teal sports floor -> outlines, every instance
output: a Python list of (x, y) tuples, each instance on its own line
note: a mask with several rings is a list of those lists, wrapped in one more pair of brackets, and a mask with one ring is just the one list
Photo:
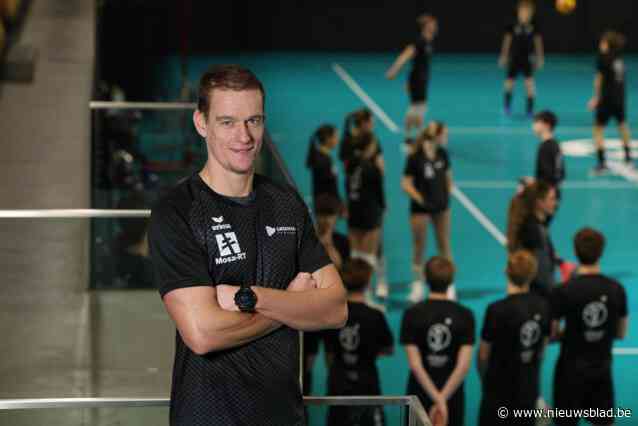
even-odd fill
[[(478, 340), (486, 305), (504, 296), (505, 286), (504, 269), (505, 251), (498, 238), (505, 228), (507, 207), (519, 177), (533, 174), (537, 141), (531, 131), (531, 121), (524, 116), (525, 96), (522, 81), (517, 83), (513, 104), (514, 116), (506, 118), (502, 112), (502, 91), (503, 71), (496, 66), (496, 55), (439, 55), (434, 56), (427, 119), (443, 120), (449, 127), (449, 149), (455, 181), (460, 193), (452, 200), (452, 249), (458, 271), (456, 281), (460, 302), (475, 313)], [(388, 208), (383, 235), (391, 292), (387, 313), (396, 341), (410, 281), (411, 247), (407, 199), (399, 185), (405, 157), (400, 148), (402, 123), (408, 100), (404, 88), (408, 68), (394, 81), (385, 80), (384, 73), (395, 57), (391, 54), (329, 53), (315, 54), (299, 52), (191, 58), (189, 65), (189, 76), (194, 83), (203, 70), (213, 63), (239, 63), (252, 69), (264, 83), (267, 91), (266, 109), (268, 128), (302, 194), (309, 200), (310, 176), (304, 165), (308, 139), (316, 127), (323, 123), (333, 123), (341, 129), (346, 113), (366, 105), (359, 95), (367, 96), (388, 118), (376, 120), (376, 132), (383, 146), (386, 164), (386, 193)], [(536, 110), (551, 109), (560, 117), (556, 135), (564, 144), (568, 177), (564, 185), (562, 203), (551, 229), (554, 243), (560, 256), (575, 262), (571, 246), (572, 235), (586, 224), (602, 230), (608, 239), (602, 264), (604, 272), (621, 281), (627, 290), (631, 318), (628, 336), (615, 345), (614, 368), (617, 406), (635, 411), (633, 419), (619, 420), (617, 424), (638, 424), (638, 393), (633, 392), (638, 380), (638, 325), (635, 313), (638, 309), (638, 230), (638, 180), (636, 172), (625, 173), (614, 167), (614, 175), (590, 178), (589, 171), (596, 161), (590, 152), (592, 115), (586, 108), (592, 89), (595, 55), (586, 56), (547, 56), (545, 69), (538, 73)], [(394, 356), (379, 360), (383, 392), (387, 395), (404, 394), (408, 371), (404, 350), (397, 345)], [(627, 57), (628, 122), (638, 140), (638, 81), (633, 78), (638, 70), (638, 57)], [(474, 425), (481, 397), (478, 376), (474, 363), (466, 381), (466, 425)], [(542, 394), (551, 405), (552, 375), (559, 346), (553, 344), (548, 350), (542, 371)], [(177, 58), (167, 61), (160, 74), (164, 86), (173, 84), (172, 90), (177, 93), (179, 70)], [(325, 395), (325, 366), (320, 356), (314, 371), (314, 395)], [(609, 158), (620, 155), (620, 149), (611, 140)], [(613, 123), (605, 135), (612, 140), (618, 136)], [(436, 252), (431, 235), (427, 251), (429, 257)], [(638, 145), (634, 143), (634, 156), (638, 157)]]

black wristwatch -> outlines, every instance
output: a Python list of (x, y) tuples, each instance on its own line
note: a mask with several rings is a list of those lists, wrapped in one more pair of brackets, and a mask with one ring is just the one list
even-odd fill
[(257, 301), (257, 297), (254, 291), (248, 286), (244, 286), (242, 285), (236, 293), (234, 297), (235, 304), (239, 308), (241, 312), (255, 312), (255, 308)]

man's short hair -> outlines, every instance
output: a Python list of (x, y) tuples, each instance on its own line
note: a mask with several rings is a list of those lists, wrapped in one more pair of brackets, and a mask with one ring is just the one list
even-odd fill
[(558, 123), (558, 119), (556, 115), (551, 111), (547, 110), (543, 110), (543, 111), (537, 113), (534, 117), (534, 121), (540, 121), (549, 125), (550, 129), (554, 131), (554, 129)]
[(358, 258), (347, 260), (341, 270), (341, 274), (344, 285), (346, 289), (349, 293), (363, 291), (368, 286), (373, 273), (373, 267), (365, 260)]
[(230, 64), (224, 65), (216, 65), (211, 68), (202, 75), (198, 91), (198, 110), (207, 117), (209, 112), (211, 95), (214, 89), (239, 91), (250, 90), (259, 90), (262, 96), (262, 99), (265, 103), (265, 92), (262, 84), (258, 78), (249, 70), (239, 65)]
[(509, 255), (507, 263), (507, 267), (506, 271), (508, 278), (512, 284), (518, 287), (522, 287), (530, 284), (530, 283), (535, 277), (537, 273), (537, 269), (538, 265), (535, 256), (530, 252), (526, 250), (518, 250)]
[(576, 255), (580, 263), (584, 265), (593, 265), (597, 263), (602, 255), (605, 244), (605, 238), (601, 232), (591, 228), (584, 228), (577, 232), (574, 238), (574, 247)]
[(439, 293), (446, 292), (449, 286), (454, 281), (455, 268), (452, 262), (446, 258), (441, 256), (434, 256), (427, 261), (424, 269), (426, 280), (431, 291)]

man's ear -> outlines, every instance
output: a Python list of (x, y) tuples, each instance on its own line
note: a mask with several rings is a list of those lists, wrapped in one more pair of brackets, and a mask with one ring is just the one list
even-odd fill
[(196, 129), (198, 133), (202, 138), (206, 138), (207, 134), (207, 121), (205, 115), (196, 109), (193, 114), (193, 122)]

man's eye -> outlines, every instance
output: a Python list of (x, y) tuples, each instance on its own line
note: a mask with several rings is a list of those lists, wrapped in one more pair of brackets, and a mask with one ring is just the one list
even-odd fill
[(248, 120), (250, 125), (260, 125), (262, 122), (263, 121), (261, 117), (255, 117)]
[(221, 125), (225, 127), (229, 127), (232, 126), (233, 122), (230, 120), (226, 120), (221, 122)]

